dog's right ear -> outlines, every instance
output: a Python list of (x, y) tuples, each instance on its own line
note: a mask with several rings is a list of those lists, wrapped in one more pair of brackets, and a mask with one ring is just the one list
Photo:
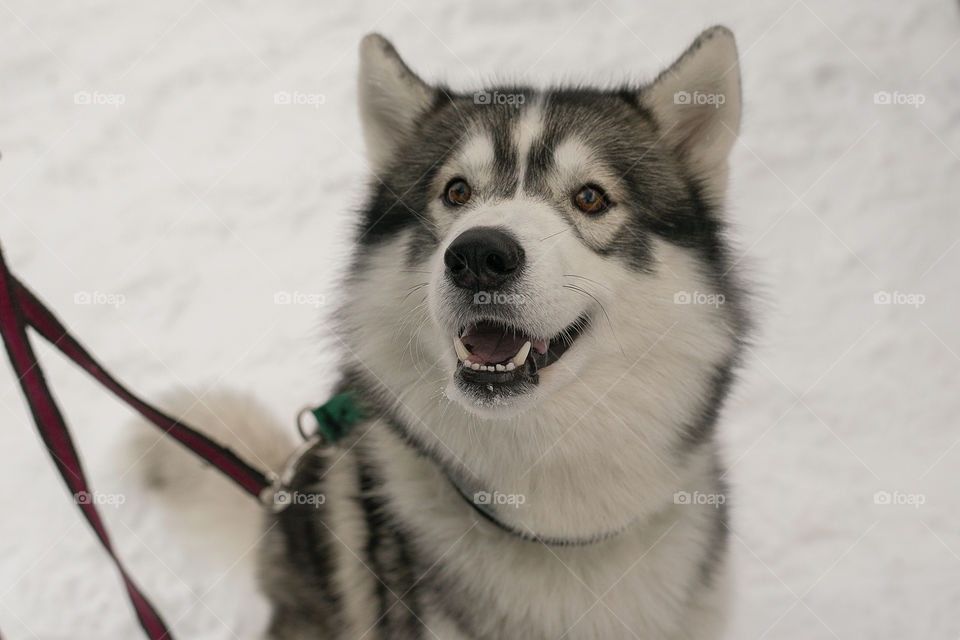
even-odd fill
[(408, 68), (389, 41), (379, 34), (367, 34), (360, 43), (360, 56), (358, 84), (359, 109), (368, 158), (375, 172), (383, 170), (401, 143), (412, 131), (417, 118), (432, 104), (436, 92)]

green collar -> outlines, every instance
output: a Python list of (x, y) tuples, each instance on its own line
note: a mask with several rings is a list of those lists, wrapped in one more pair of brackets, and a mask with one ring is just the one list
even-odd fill
[(302, 435), (307, 438), (301, 419), (304, 413), (310, 413), (316, 421), (317, 427), (313, 435), (319, 436), (328, 444), (335, 444), (349, 434), (353, 426), (363, 420), (364, 416), (363, 411), (356, 401), (352, 391), (345, 391), (334, 396), (325, 403), (315, 408), (307, 408), (302, 411), (298, 419), (298, 423)]

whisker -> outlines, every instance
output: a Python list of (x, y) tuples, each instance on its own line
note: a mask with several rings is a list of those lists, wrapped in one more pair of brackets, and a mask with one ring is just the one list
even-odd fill
[(426, 282), (425, 283), (421, 283), (413, 286), (408, 289), (408, 293), (401, 299), (401, 304), (407, 300), (407, 298), (418, 290), (430, 284)]
[(600, 287), (612, 292), (611, 288), (595, 280), (582, 276), (574, 274), (563, 274), (564, 277), (574, 278), (578, 278), (595, 284)]
[(612, 322), (602, 303), (590, 292), (576, 285), (564, 284), (563, 287), (574, 291), (589, 297), (595, 301), (600, 308), (605, 318), (613, 336), (617, 343), (622, 355), (627, 356), (613, 326)]
[(541, 242), (565, 232), (570, 231), (570, 227), (564, 229), (553, 234), (552, 234), (540, 239)]

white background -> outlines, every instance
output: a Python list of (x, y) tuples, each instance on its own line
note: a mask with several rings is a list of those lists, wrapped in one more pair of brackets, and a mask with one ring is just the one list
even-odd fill
[[(745, 106), (742, 137), (733, 154), (730, 216), (743, 265), (757, 286), (760, 331), (721, 426), (732, 486), (739, 594), (732, 638), (957, 638), (960, 634), (960, 428), (957, 274), (960, 267), (960, 17), (957, 4), (943, 0), (647, 3), (606, 0), (538, 6), (532, 3), (328, 2), (42, 2), (0, 0), (0, 239), (11, 265), (121, 378), (153, 399), (174, 388), (231, 387), (254, 391), (289, 425), (298, 406), (323, 398), (330, 380), (324, 336), (366, 171), (355, 107), (356, 43), (367, 30), (382, 30), (422, 75), (471, 90), (490, 78), (599, 82), (650, 78), (711, 23), (724, 23), (736, 31), (742, 58)], [(115, 574), (43, 453), (8, 369), (0, 369), (0, 627), (7, 638), (134, 638), (137, 630)], [(141, 497), (119, 449), (128, 412), (47, 348), (39, 349), (97, 490), (124, 495), (126, 504), (105, 512), (119, 547), (180, 638), (252, 638), (265, 618), (265, 606), (253, 594), (249, 555), (237, 559), (257, 535), (252, 529), (237, 550), (225, 543), (199, 555), (180, 544), (155, 507)], [(879, 291), (923, 295), (923, 305), (874, 304)], [(278, 91), (323, 95), (319, 105), (277, 105)], [(324, 304), (274, 305), (277, 291), (322, 296)], [(877, 491), (911, 497), (922, 506), (874, 504)], [(74, 304), (77, 293), (121, 297), (123, 304)], [(878, 91), (893, 93), (923, 105), (875, 103)], [(96, 104), (122, 95), (123, 105)], [(94, 104), (77, 104), (80, 91)]]

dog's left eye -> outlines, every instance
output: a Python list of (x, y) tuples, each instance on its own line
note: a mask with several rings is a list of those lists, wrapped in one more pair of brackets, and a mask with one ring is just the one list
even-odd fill
[(605, 192), (599, 186), (589, 184), (581, 187), (574, 197), (574, 203), (577, 208), (586, 213), (594, 215), (604, 212), (609, 206), (609, 200)]
[(455, 178), (448, 183), (445, 189), (444, 198), (448, 205), (459, 206), (466, 204), (469, 200), (472, 194), (471, 188), (467, 182), (460, 178)]

